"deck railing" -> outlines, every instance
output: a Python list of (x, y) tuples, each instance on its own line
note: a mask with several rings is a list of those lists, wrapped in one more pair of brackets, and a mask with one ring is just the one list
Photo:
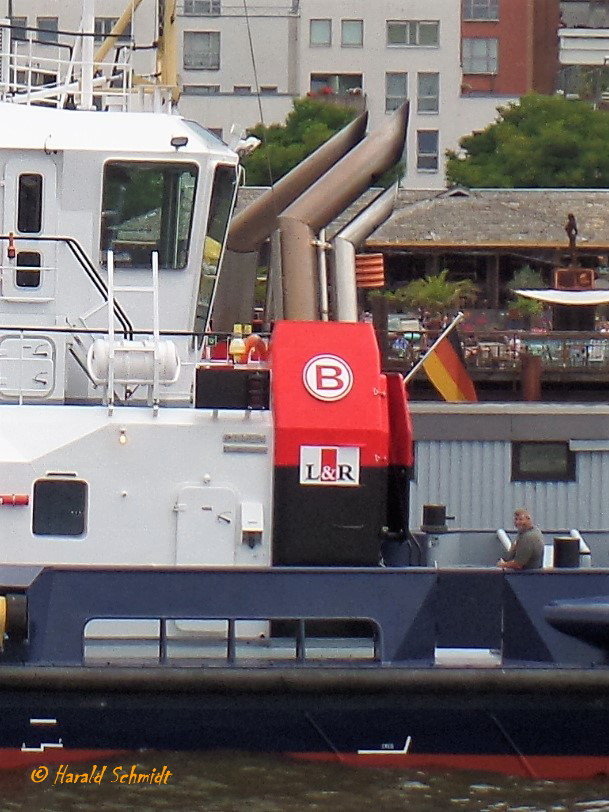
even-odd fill
[[(527, 353), (541, 359), (542, 371), (563, 372), (566, 378), (570, 373), (588, 374), (595, 376), (609, 375), (609, 333), (591, 332), (562, 332), (552, 331), (545, 333), (502, 330), (495, 330), (491, 332), (476, 332), (461, 336), (466, 364), (471, 371), (482, 370), (487, 372), (516, 370), (520, 369), (523, 354)], [(433, 342), (435, 335), (423, 333), (420, 338), (388, 331), (386, 338), (386, 359), (389, 367), (408, 369), (417, 362)]]

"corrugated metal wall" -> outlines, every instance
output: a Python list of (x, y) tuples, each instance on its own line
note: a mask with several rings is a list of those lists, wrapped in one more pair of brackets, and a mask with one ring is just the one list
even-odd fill
[(576, 528), (583, 532), (587, 530), (609, 530), (609, 451), (576, 452), (576, 482), (511, 482), (511, 442), (496, 441), (448, 440), (431, 441), (425, 440), (416, 443), (415, 479), (411, 484), (411, 525), (414, 530), (421, 524), (423, 504), (446, 504), (448, 514), (456, 518), (448, 527), (486, 530), (513, 526), (512, 515), (514, 508), (522, 506), (531, 510), (537, 525), (543, 530), (554, 531)]

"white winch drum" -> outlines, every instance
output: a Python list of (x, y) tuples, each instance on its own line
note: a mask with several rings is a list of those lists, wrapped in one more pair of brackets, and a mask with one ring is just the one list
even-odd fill
[[(168, 386), (177, 380), (180, 370), (180, 361), (177, 349), (172, 340), (122, 340), (114, 342), (114, 383), (151, 385), (154, 381), (155, 353), (158, 360), (158, 382)], [(87, 357), (87, 369), (93, 381), (97, 384), (108, 384), (111, 349), (110, 341), (104, 337), (95, 340), (89, 349)]]

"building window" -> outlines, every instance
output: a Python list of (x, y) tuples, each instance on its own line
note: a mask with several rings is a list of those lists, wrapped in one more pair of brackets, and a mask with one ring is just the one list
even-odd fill
[(362, 88), (363, 77), (362, 74), (311, 74), (310, 83), (310, 89), (312, 94), (329, 95), (333, 94), (342, 95)]
[(387, 44), (391, 46), (439, 46), (439, 21), (387, 21)]
[(39, 252), (35, 251), (21, 251), (17, 253), (16, 262), (16, 286), (24, 288), (36, 288), (40, 286), (41, 276), (41, 256)]
[(261, 85), (260, 88), (260, 93), (265, 94), (277, 94), (279, 88), (275, 85), (271, 86), (272, 85)]
[(183, 91), (185, 95), (214, 95), (220, 93), (220, 85), (184, 85)]
[(19, 40), (23, 41), (27, 39), (28, 34), (27, 30), (27, 17), (11, 17), (11, 36), (13, 40)]
[(40, 233), (42, 226), (42, 211), (43, 179), (40, 174), (27, 173), (19, 175), (18, 188), (18, 201), (17, 228), (20, 233)]
[(497, 74), (498, 70), (498, 40), (495, 38), (463, 38), (463, 74)]
[(432, 171), (437, 172), (438, 170), (439, 157), (438, 153), (439, 133), (437, 130), (419, 130), (417, 133), (417, 169), (430, 172)]
[(359, 19), (355, 20), (341, 20), (341, 47), (363, 47), (363, 20)]
[(439, 73), (418, 73), (417, 78), (417, 112), (422, 113), (439, 113)]
[(185, 69), (195, 69), (220, 70), (220, 32), (210, 32), (186, 31), (184, 34), (184, 45), (183, 64)]
[(408, 74), (404, 72), (390, 72), (386, 74), (386, 87), (385, 112), (392, 112), (399, 108), (407, 99)]
[(203, 16), (216, 16), (221, 14), (221, 0), (184, 0), (184, 5), (183, 7), (184, 15)]
[(75, 536), (81, 536), (85, 533), (88, 487), (86, 482), (75, 479), (47, 478), (35, 481), (33, 489), (33, 531), (34, 535)]
[(512, 442), (512, 481), (576, 481), (576, 464), (575, 453), (570, 450), (568, 442), (527, 442)]
[(233, 88), (233, 93), (237, 95), (246, 95), (251, 94), (251, 86), (241, 85), (234, 85)]
[[(110, 33), (115, 24), (118, 22), (118, 18), (108, 17), (96, 17), (94, 23), (95, 42), (102, 42)], [(122, 42), (129, 41), (131, 37), (131, 22), (128, 22), (123, 32), (118, 36), (117, 41)]]
[(329, 19), (310, 19), (310, 38), (309, 45), (315, 47), (328, 47), (331, 45), (332, 35), (332, 21)]
[(463, 20), (467, 21), (486, 20), (499, 20), (499, 0), (463, 0)]
[(57, 44), (58, 42), (58, 17), (38, 17), (37, 19), (38, 37), (39, 41), (44, 43)]

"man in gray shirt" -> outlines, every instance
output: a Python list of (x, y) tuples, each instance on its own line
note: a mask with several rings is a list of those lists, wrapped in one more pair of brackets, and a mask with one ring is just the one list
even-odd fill
[(500, 568), (519, 570), (541, 568), (543, 561), (544, 544), (542, 533), (533, 523), (532, 517), (526, 509), (520, 508), (514, 512), (514, 521), (518, 534), (504, 558), (500, 559), (497, 563)]

